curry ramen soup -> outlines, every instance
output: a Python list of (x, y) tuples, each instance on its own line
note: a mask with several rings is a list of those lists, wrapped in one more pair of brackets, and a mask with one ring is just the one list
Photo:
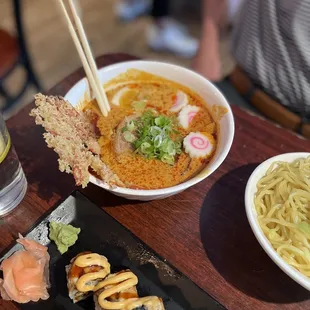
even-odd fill
[(91, 115), (100, 134), (99, 142), (101, 149), (101, 158), (128, 188), (141, 189), (158, 189), (173, 186), (188, 180), (199, 172), (210, 160), (215, 152), (217, 140), (217, 127), (202, 98), (184, 86), (157, 76), (137, 70), (131, 69), (107, 83), (105, 87), (111, 110), (106, 118), (101, 114), (95, 100), (83, 103), (83, 111)]

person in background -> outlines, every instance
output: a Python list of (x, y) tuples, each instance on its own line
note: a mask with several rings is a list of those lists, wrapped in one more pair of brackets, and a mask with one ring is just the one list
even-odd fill
[(237, 22), (238, 13), (243, 2), (248, 0), (203, 0), (203, 5), (202, 12), (203, 16), (202, 33), (198, 52), (193, 64), (194, 69), (212, 81), (216, 82), (220, 80), (222, 76), (219, 48), (220, 34), (228, 25), (234, 26)]
[[(231, 84), (261, 113), (285, 127), (310, 137), (310, 18), (310, 0), (243, 0), (233, 25), (231, 48), (232, 53), (238, 65), (228, 78)], [(219, 39), (220, 31), (227, 22), (229, 1), (221, 0), (204, 0), (204, 19), (201, 43), (198, 53), (193, 65), (195, 70), (213, 81), (218, 81), (221, 77), (221, 71), (219, 55)]]
[(198, 40), (190, 36), (185, 26), (179, 23), (169, 16), (169, 0), (120, 0), (115, 7), (116, 15), (123, 20), (128, 21), (132, 20), (139, 16), (149, 12), (151, 12), (152, 22), (146, 30), (147, 43), (153, 50), (160, 51), (168, 51), (184, 57), (192, 58), (196, 54), (199, 44)]

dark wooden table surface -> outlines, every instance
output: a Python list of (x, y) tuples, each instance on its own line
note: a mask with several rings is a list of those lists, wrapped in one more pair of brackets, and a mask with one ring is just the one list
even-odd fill
[[(163, 200), (148, 202), (134, 202), (125, 200), (112, 195), (100, 188), (90, 185), (82, 192), (140, 238), (219, 302), (229, 309), (310, 309), (310, 293), (294, 282), (275, 265), (259, 245), (251, 230), (246, 217), (244, 203), (244, 192), (247, 179), (258, 164), (269, 157), (282, 153), (296, 151), (310, 151), (310, 141), (305, 140), (258, 117), (233, 107), (236, 127), (235, 139), (228, 157), (218, 170), (204, 181), (180, 194)], [(28, 115), (33, 105), (29, 105), (7, 122), (8, 127), (29, 183), (28, 190), (24, 200), (16, 210), (0, 221), (0, 251), (4, 250), (14, 242), (19, 232), (23, 233), (29, 230), (44, 213), (67, 197), (75, 188), (72, 177), (58, 171), (57, 156), (53, 151), (47, 148), (42, 138), (42, 130)], [(64, 95), (72, 85), (84, 75), (81, 69), (62, 81), (51, 90), (50, 94)], [(99, 67), (135, 58), (122, 54), (113, 54), (98, 58)], [(0, 300), (0, 309), (17, 309), (12, 303)]]

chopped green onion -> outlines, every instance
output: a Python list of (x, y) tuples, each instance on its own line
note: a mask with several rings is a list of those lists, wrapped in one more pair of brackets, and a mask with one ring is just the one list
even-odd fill
[(170, 125), (171, 123), (171, 122), (167, 117), (163, 116), (159, 116), (155, 118), (155, 124), (158, 126), (164, 127), (166, 125)]
[(167, 153), (170, 155), (172, 155), (172, 156), (176, 154), (175, 144), (174, 142), (170, 140), (168, 143), (167, 149)]
[(182, 145), (182, 142), (180, 141), (175, 141), (174, 144), (175, 142), (175, 146), (177, 149), (181, 149)]
[(127, 126), (127, 130), (131, 132), (135, 129), (135, 125), (133, 121), (130, 121)]
[(168, 144), (170, 140), (168, 138), (164, 138), (162, 144), (162, 150), (165, 152), (169, 151), (168, 150)]
[(157, 135), (154, 139), (154, 144), (155, 148), (159, 148), (162, 143), (162, 136), (161, 135)]
[(170, 165), (173, 165), (174, 163), (174, 157), (172, 155), (168, 155), (166, 154), (162, 156), (161, 161), (164, 161), (162, 162), (166, 163)]
[[(158, 159), (170, 165), (174, 164), (176, 155), (182, 154), (182, 144), (180, 141), (180, 137), (176, 135), (174, 126), (175, 123), (169, 118), (163, 115), (157, 115), (151, 110), (146, 110), (141, 117), (126, 125), (126, 130), (124, 133), (124, 137), (126, 141), (130, 140), (135, 149), (135, 153), (141, 154), (148, 159)], [(176, 141), (172, 140), (172, 135)]]
[(138, 112), (142, 112), (146, 107), (147, 103), (144, 99), (143, 101), (136, 101), (132, 103), (132, 107)]
[(162, 129), (160, 127), (156, 126), (152, 126), (151, 128), (150, 126), (150, 133), (153, 137), (157, 137), (156, 136), (161, 134), (162, 133)]
[(149, 154), (151, 153), (153, 148), (151, 144), (147, 142), (143, 142), (141, 145), (141, 152), (144, 154)]
[(130, 132), (131, 131), (125, 131), (123, 134), (123, 136), (126, 141), (131, 143), (135, 141), (136, 139), (135, 135)]

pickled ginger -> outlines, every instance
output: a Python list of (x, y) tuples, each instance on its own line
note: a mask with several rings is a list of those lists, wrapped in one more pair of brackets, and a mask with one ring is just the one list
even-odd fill
[(47, 247), (43, 246), (36, 241), (21, 237), (16, 241), (21, 244), (25, 249), (17, 251), (8, 258), (2, 261), (0, 268), (3, 272), (3, 279), (0, 279), (0, 291), (1, 297), (5, 300), (12, 300), (18, 303), (26, 303), (30, 301), (37, 301), (40, 299), (46, 300), (50, 297), (47, 290), (49, 286), (49, 263), (50, 257), (47, 251)]

